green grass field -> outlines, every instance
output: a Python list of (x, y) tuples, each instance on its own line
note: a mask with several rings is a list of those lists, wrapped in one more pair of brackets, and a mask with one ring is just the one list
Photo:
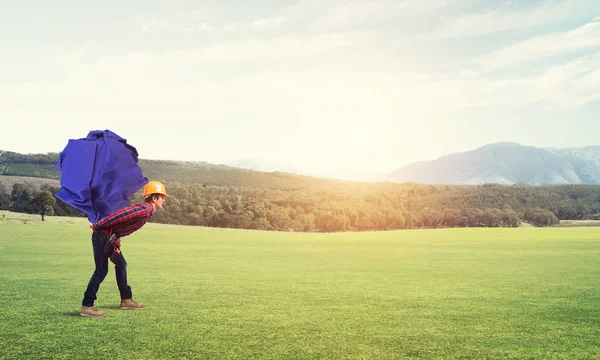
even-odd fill
[(50, 217), (43, 223), (35, 216), (23, 221), (15, 214), (0, 212), (0, 358), (7, 359), (401, 359), (599, 359), (600, 351), (600, 228), (447, 229), (360, 233), (310, 234), (225, 230), (150, 224), (123, 241), (123, 251), (129, 264), (128, 272), (135, 299), (147, 305), (142, 311), (123, 311), (118, 308), (119, 298), (112, 267), (100, 290), (96, 307), (109, 313), (103, 319), (79, 317), (81, 298), (93, 269), (90, 234), (86, 220)]

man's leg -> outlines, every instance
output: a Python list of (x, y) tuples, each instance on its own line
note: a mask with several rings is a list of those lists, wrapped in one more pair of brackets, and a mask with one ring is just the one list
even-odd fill
[[(102, 282), (108, 273), (108, 257), (104, 254), (103, 249), (106, 240), (106, 236), (103, 231), (97, 230), (92, 233), (92, 242), (95, 265), (95, 270), (91, 277), (84, 295), (82, 306), (87, 308), (92, 306), (93, 308), (94, 302), (97, 298), (96, 295)], [(95, 316), (101, 316), (104, 314), (95, 310), (91, 312), (103, 314), (101, 315), (92, 315)], [(82, 308), (82, 316), (84, 312)]]
[(115, 265), (115, 272), (117, 284), (120, 292), (121, 298), (120, 309), (140, 309), (145, 308), (143, 304), (133, 301), (132, 296), (132, 292), (130, 287), (127, 282), (127, 263), (121, 250), (121, 254), (115, 253), (111, 253), (111, 260)]
[(128, 284), (127, 279), (127, 273), (126, 269), (127, 267), (127, 263), (122, 253), (120, 254), (113, 252), (110, 257), (111, 261), (115, 264), (115, 272), (116, 280), (122, 300), (132, 298), (132, 293), (131, 288)]

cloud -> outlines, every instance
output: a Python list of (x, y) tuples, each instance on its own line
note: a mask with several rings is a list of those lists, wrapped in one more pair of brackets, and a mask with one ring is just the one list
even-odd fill
[[(14, 94), (21, 97), (29, 96), (38, 97), (61, 95), (81, 102), (106, 101), (116, 101), (140, 99), (174, 99), (181, 95), (183, 99), (193, 97), (196, 89), (210, 93), (212, 89), (224, 88), (221, 94), (224, 98), (228, 87), (239, 87), (231, 92), (247, 90), (247, 86), (255, 87), (260, 86), (261, 74), (272, 71), (290, 72), (288, 79), (298, 78), (295, 70), (323, 64), (325, 59), (332, 64), (343, 63), (355, 51), (362, 48), (368, 40), (368, 34), (354, 33), (335, 33), (316, 36), (284, 36), (276, 39), (231, 41), (194, 49), (165, 52), (138, 51), (122, 54), (106, 54), (107, 50), (95, 47), (70, 49), (50, 48), (43, 51), (49, 72), (61, 71), (51, 84), (32, 84), (25, 89), (18, 85)], [(10, 87), (5, 87), (6, 94), (10, 93)], [(182, 76), (189, 80), (182, 81)], [(31, 63), (32, 68), (38, 64)]]
[[(535, 104), (566, 110), (597, 100), (600, 64), (597, 56), (587, 56), (549, 68), (535, 76), (515, 77), (497, 80), (481, 69), (467, 68), (456, 74), (434, 66), (415, 66), (409, 61), (410, 54), (398, 53), (391, 47), (380, 47), (378, 32), (369, 30), (329, 31), (282, 33), (275, 37), (229, 37), (238, 39), (171, 51), (135, 51), (109, 54), (107, 49), (91, 48), (81, 55), (79, 50), (55, 49), (57, 63), (63, 61), (67, 66), (52, 65), (61, 70), (61, 76), (50, 84), (33, 84), (0, 88), (0, 106), (35, 118), (35, 111), (26, 109), (28, 104), (41, 104), (54, 108), (59, 119), (64, 109), (99, 120), (134, 114), (136, 118), (155, 119), (192, 119), (261, 118), (265, 121), (307, 125), (306, 135), (327, 121), (325, 133), (335, 133), (336, 127), (372, 119), (384, 128), (386, 123), (397, 121), (415, 122), (419, 119), (438, 116), (460, 107), (505, 105), (516, 106)], [(483, 64), (496, 69), (512, 66), (514, 61), (524, 62), (546, 57), (550, 45), (570, 51), (566, 42), (586, 45), (597, 33), (597, 23), (591, 23), (563, 34), (557, 44), (556, 34), (530, 39), (532, 54), (523, 50), (520, 43), (492, 54)], [(281, 17), (258, 17), (250, 22), (223, 22), (234, 31), (244, 24), (254, 24), (260, 28), (285, 25), (294, 19), (281, 14)], [(338, 24), (359, 21), (351, 10)], [(382, 4), (359, 3), (376, 13)], [(155, 22), (166, 26), (172, 22), (165, 18)], [(432, 6), (414, 11), (432, 11)], [(409, 51), (421, 51), (416, 46)]]
[(224, 23), (223, 30), (226, 33), (234, 32), (238, 30), (239, 29), (239, 25), (237, 23), (233, 22), (229, 22), (225, 24)]
[(379, 26), (388, 22), (401, 19), (410, 20), (419, 15), (425, 16), (456, 3), (450, 0), (432, 0), (424, 1), (402, 0), (388, 0), (354, 1), (350, 2), (343, 0), (320, 1), (312, 0), (302, 0), (282, 11), (292, 22), (301, 23), (319, 29), (343, 29), (358, 26)]
[(141, 33), (145, 34), (152, 33), (167, 29), (169, 25), (169, 19), (161, 16), (153, 16), (150, 18), (146, 19), (139, 25)]
[(451, 18), (443, 24), (441, 28), (428, 35), (431, 37), (438, 38), (466, 37), (479, 36), (519, 29), (533, 28), (559, 21), (590, 16), (590, 10), (598, 6), (597, 0), (564, 0), (562, 1), (546, 1), (532, 8), (516, 8), (509, 4), (501, 5), (501, 9), (470, 13)]
[(223, 26), (215, 20), (220, 17), (218, 11), (209, 7), (201, 7), (189, 8), (179, 5), (165, 5), (165, 7), (152, 12), (133, 16), (134, 21), (139, 27), (139, 31), (143, 34), (167, 33), (171, 34), (180, 33), (210, 32), (213, 33), (222, 31)]
[(370, 26), (377, 27), (388, 22), (401, 19), (410, 20), (416, 16), (424, 16), (457, 3), (450, 0), (433, 0), (423, 1), (405, 0), (401, 1), (381, 0), (361, 0), (350, 2), (339, 0), (334, 0), (325, 2), (313, 0), (301, 0), (293, 4), (268, 13), (256, 13), (242, 17), (233, 15), (218, 7), (207, 8), (203, 7), (190, 9), (176, 8), (163, 9), (159, 14), (143, 15), (138, 22), (142, 33), (165, 32), (186, 32), (205, 31), (207, 27), (212, 31), (226, 33), (250, 29), (257, 30), (269, 30), (278, 28), (286, 24), (291, 24), (295, 29), (306, 28), (316, 30), (339, 31), (358, 26)]
[(600, 99), (600, 53), (586, 55), (563, 64), (551, 66), (545, 71), (538, 75), (526, 77), (519, 77), (510, 79), (494, 80), (480, 78), (466, 86), (465, 92), (471, 100), (469, 102), (471, 106), (488, 106), (497, 105), (510, 106), (541, 105), (547, 108), (564, 111), (573, 109)]
[(538, 60), (546, 60), (552, 57), (572, 53), (577, 51), (591, 49), (600, 47), (600, 19), (596, 18), (595, 20), (577, 28), (569, 31), (534, 37), (527, 40), (516, 43), (506, 48), (495, 51), (480, 60), (481, 68), (485, 71), (493, 71), (516, 66), (526, 63)]
[(270, 29), (275, 28), (280, 26), (286, 22), (287, 18), (286, 16), (274, 16), (276, 17), (260, 18), (255, 20), (251, 23), (249, 25), (250, 28), (259, 29)]
[(315, 36), (291, 35), (271, 39), (231, 41), (194, 49), (165, 52), (142, 51), (111, 55), (102, 54), (99, 48), (89, 48), (82, 57), (81, 50), (53, 49), (57, 60), (63, 59), (68, 66), (60, 67), (64, 74), (52, 84), (22, 84), (18, 86), (1, 88), (0, 105), (12, 108), (41, 103), (59, 109), (94, 109), (90, 117), (99, 118), (134, 113), (147, 118), (223, 118), (242, 114), (271, 119), (286, 119), (289, 123), (317, 124), (325, 120), (334, 124), (372, 119), (385, 122), (397, 119), (414, 119), (442, 114), (447, 110), (473, 106), (520, 106), (534, 104), (564, 110), (579, 107), (600, 97), (600, 54), (584, 56), (565, 64), (552, 66), (536, 76), (516, 77), (497, 80), (470, 68), (456, 74), (439, 71), (412, 72), (396, 57), (386, 53), (365, 51), (371, 45), (373, 34), (361, 32), (340, 32)]
[(191, 33), (198, 32), (204, 32), (213, 33), (218, 31), (218, 30), (210, 26), (205, 23), (202, 23), (195, 26), (185, 28), (185, 32)]
[(253, 65), (252, 69), (256, 71), (256, 66), (260, 66), (258, 70), (272, 66), (294, 67), (299, 64), (314, 63), (322, 63), (326, 55), (332, 57), (349, 56), (362, 49), (372, 40), (372, 34), (365, 32), (339, 32), (314, 35), (288, 35), (270, 39), (253, 39), (222, 42), (210, 46), (193, 49), (173, 51), (163, 55), (166, 61), (179, 65), (214, 66), (224, 68), (231, 66)]
[[(293, 35), (273, 39), (234, 41), (201, 48), (163, 53), (143, 51), (112, 55), (97, 53), (96, 57), (72, 64), (61, 78), (54, 83), (18, 89), (11, 98), (0, 97), (0, 103), (8, 108), (17, 103), (47, 103), (58, 111), (69, 108), (71, 112), (91, 112), (87, 117), (99, 120), (134, 113), (143, 118), (187, 118), (220, 119), (234, 116), (276, 119), (292, 123), (317, 125), (324, 121), (338, 124), (374, 117), (379, 119), (414, 118), (420, 113), (452, 102), (456, 92), (454, 83), (445, 79), (401, 70), (401, 62), (378, 52), (364, 51), (372, 39), (369, 33), (342, 32), (315, 36)], [(7, 87), (2, 93), (10, 94), (12, 89)]]
[(229, 33), (246, 29), (267, 30), (277, 28), (285, 24), (287, 17), (283, 16), (264, 17), (249, 21), (239, 21), (225, 20), (221, 21), (213, 19), (200, 11), (194, 11), (189, 13), (176, 12), (169, 15), (153, 16), (145, 18), (140, 22), (140, 29), (141, 33), (146, 34), (162, 32), (176, 33), (180, 32), (193, 33), (207, 32), (212, 33)]

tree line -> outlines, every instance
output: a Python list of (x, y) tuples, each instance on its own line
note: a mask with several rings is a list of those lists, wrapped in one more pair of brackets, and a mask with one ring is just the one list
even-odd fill
[[(341, 187), (326, 189), (311, 188), (286, 190), (262, 188), (173, 183), (166, 183), (169, 195), (163, 211), (158, 212), (150, 221), (158, 223), (230, 228), (307, 232), (359, 231), (451, 227), (517, 227), (524, 221), (539, 226), (550, 226), (559, 222), (559, 217), (565, 219), (588, 219), (597, 217), (598, 205), (586, 204), (585, 200), (597, 199), (600, 193), (600, 187), (587, 188), (573, 187), (485, 186), (438, 186), (407, 183), (403, 184), (389, 183), (372, 184), (356, 183)], [(53, 196), (60, 188), (50, 185), (42, 185), (39, 189), (27, 183), (15, 183), (10, 192), (0, 185), (0, 209), (19, 212), (61, 216), (85, 216)], [(132, 197), (133, 202), (141, 201), (141, 191)], [(555, 203), (547, 202), (554, 197)]]
[[(508, 203), (495, 207), (474, 203), (459, 207), (444, 206), (445, 199), (451, 193), (456, 195), (458, 187), (387, 183), (377, 184), (350, 184), (345, 187), (325, 189), (298, 189), (288, 190), (225, 186), (204, 186), (197, 184), (166, 183), (170, 195), (162, 211), (156, 214), (152, 220), (163, 223), (232, 228), (307, 232), (361, 231), (450, 227), (519, 227), (522, 220), (540, 226), (556, 225), (560, 221), (553, 212), (534, 205), (516, 209)], [(485, 187), (475, 187), (485, 192)]]
[(59, 189), (58, 187), (45, 184), (38, 187), (26, 182), (22, 183), (14, 183), (10, 192), (0, 183), (0, 210), (7, 210), (9, 211), (41, 215), (43, 222), (46, 216), (62, 216), (81, 217), (85, 215), (54, 196)]

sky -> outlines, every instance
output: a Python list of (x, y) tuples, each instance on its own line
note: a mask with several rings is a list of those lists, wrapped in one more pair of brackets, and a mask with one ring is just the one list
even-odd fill
[(112, 130), (137, 148), (141, 158), (199, 161), (225, 163), (242, 158), (257, 158), (287, 164), (314, 174), (341, 170), (387, 172), (416, 161), (432, 160), (447, 154), (470, 150), (491, 143), (508, 141), (538, 147), (567, 147), (600, 145), (600, 0), (510, 1), (451, 0), (341, 1), (204, 1), (113, 1), (91, 2), (58, 0), (50, 2), (0, 0), (0, 120), (4, 126), (0, 136), (0, 149), (24, 153), (60, 152), (70, 139), (84, 138), (90, 130)]

